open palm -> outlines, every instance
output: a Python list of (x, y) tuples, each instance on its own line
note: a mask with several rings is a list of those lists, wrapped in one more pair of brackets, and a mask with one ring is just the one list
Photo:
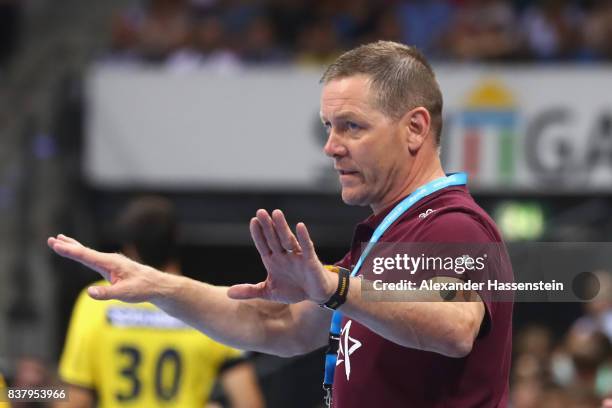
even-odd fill
[(303, 223), (297, 224), (295, 236), (291, 231), (282, 212), (278, 210), (274, 210), (271, 217), (266, 210), (259, 210), (250, 223), (250, 230), (253, 240), (267, 271), (267, 276), (266, 280), (254, 285), (250, 284), (235, 285), (229, 289), (228, 293), (230, 297), (238, 299), (259, 298), (285, 303), (295, 303), (305, 300), (311, 300), (321, 304), (331, 296), (330, 289), (333, 293), (334, 283), (318, 258), (306, 227)]

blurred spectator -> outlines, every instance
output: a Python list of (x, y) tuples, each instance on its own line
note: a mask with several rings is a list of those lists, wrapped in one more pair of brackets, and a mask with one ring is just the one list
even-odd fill
[(590, 400), (593, 395), (604, 397), (612, 395), (612, 274), (606, 271), (597, 271), (593, 273), (597, 279), (592, 282), (598, 285), (596, 295), (591, 301), (583, 303), (585, 315), (575, 321), (568, 332), (564, 345), (552, 360), (552, 370), (557, 383), (571, 390), (572, 394), (585, 396), (585, 400)]
[(541, 403), (543, 395), (543, 389), (540, 381), (526, 380), (521, 380), (513, 383), (510, 389), (511, 394), (510, 398), (513, 408), (541, 408), (539, 404)]
[(578, 319), (574, 322), (572, 330), (579, 332), (588, 333), (599, 331), (605, 334), (610, 341), (612, 341), (612, 273), (605, 271), (596, 271), (594, 274), (599, 284), (599, 289), (596, 296), (591, 300), (583, 304), (585, 315)]
[(576, 406), (569, 403), (572, 398), (568, 392), (560, 387), (552, 385), (550, 385), (544, 389), (541, 395), (537, 406), (543, 408), (564, 408), (569, 406), (574, 407)]
[(402, 1), (397, 10), (402, 30), (402, 38), (404, 43), (413, 45), (429, 57), (438, 58), (442, 56), (442, 44), (450, 31), (453, 17), (455, 11), (453, 5), (447, 0), (435, 0), (431, 1), (423, 0)]
[[(47, 388), (53, 385), (53, 380), (46, 363), (40, 358), (33, 356), (25, 356), (20, 358), (16, 361), (15, 372), (13, 382), (9, 385), (14, 388), (24, 389), (33, 388)], [(39, 402), (13, 402), (11, 407), (16, 408), (45, 407), (49, 404)]]
[(115, 13), (112, 19), (110, 52), (115, 61), (119, 59), (128, 59), (137, 57), (136, 53), (136, 49), (138, 42), (138, 22), (139, 18), (135, 12), (126, 12), (122, 13)]
[(231, 49), (222, 19), (213, 14), (200, 19), (194, 24), (192, 36), (189, 46), (179, 51), (174, 53), (168, 61), (167, 66), (176, 71), (184, 71), (204, 67), (215, 70), (222, 71), (235, 70), (240, 64), (239, 59), (235, 52)]
[(335, 30), (338, 36), (338, 40), (347, 48), (353, 45), (357, 42), (367, 42), (375, 39), (371, 36), (377, 28), (380, 28), (380, 6), (376, 7), (374, 2), (366, 0), (355, 0), (353, 1), (341, 2), (341, 7), (337, 7), (333, 12), (333, 17), (329, 15), (331, 12), (326, 15), (319, 15), (319, 20), (332, 17)]
[(602, 333), (595, 331), (581, 332), (573, 328), (567, 335), (563, 346), (552, 360), (552, 367), (556, 383), (565, 388), (572, 395), (593, 402), (600, 398), (612, 395), (612, 360), (610, 340)]
[(576, 330), (571, 330), (566, 341), (568, 353), (572, 361), (574, 369), (574, 374), (573, 381), (569, 388), (577, 394), (590, 394), (595, 392), (599, 371), (605, 364), (609, 363), (610, 353), (610, 343), (606, 336), (599, 332), (580, 332)]
[(586, 395), (580, 393), (576, 394), (563, 389), (557, 386), (549, 386), (542, 394), (537, 406), (540, 408), (564, 408), (568, 407), (575, 408), (599, 408), (599, 401), (592, 394)]
[(584, 24), (583, 37), (585, 51), (593, 58), (612, 60), (612, 0), (603, 0), (601, 1), (593, 1), (591, 5), (588, 9)]
[(187, 44), (189, 32), (189, 17), (185, 6), (185, 2), (181, 0), (150, 0), (149, 7), (138, 33), (138, 46), (140, 53), (145, 59), (155, 61), (164, 59)]
[(547, 327), (532, 324), (527, 326), (517, 335), (517, 339), (515, 342), (515, 354), (529, 354), (543, 361), (549, 359), (552, 351), (552, 333)]
[(225, 27), (221, 19), (213, 15), (200, 20), (197, 24), (194, 30), (194, 36), (193, 43), (195, 50), (203, 56), (204, 62), (211, 65), (224, 64), (236, 64), (238, 61), (235, 53), (231, 48)]
[(216, 0), (189, 0), (189, 8), (192, 14), (197, 17), (206, 15), (219, 9), (220, 5), (220, 1)]
[(338, 43), (338, 39), (334, 30), (332, 23), (328, 21), (324, 23), (314, 23), (305, 28), (301, 33), (298, 43), (298, 53), (296, 57), (296, 63), (304, 65), (322, 65), (331, 63), (338, 56), (341, 51)]
[(261, 14), (261, 6), (260, 2), (251, 0), (225, 0), (223, 4), (225, 12), (223, 18), (225, 27), (230, 34), (236, 34), (234, 33), (244, 32), (248, 25)]
[(513, 380), (519, 381), (549, 382), (550, 376), (548, 368), (552, 350), (552, 335), (549, 329), (539, 325), (529, 325), (517, 334), (514, 346), (515, 360), (513, 364)]
[(291, 50), (295, 45), (299, 34), (307, 24), (311, 23), (314, 19), (311, 3), (306, 0), (271, 0), (267, 2), (266, 12), (273, 22), (276, 36), (279, 40), (281, 45)]
[(499, 0), (468, 0), (457, 11), (450, 36), (447, 45), (452, 57), (462, 60), (506, 60), (516, 56), (519, 44), (516, 31), (516, 18), (513, 8), (509, 3)]
[(393, 9), (389, 9), (383, 13), (379, 17), (374, 31), (372, 35), (365, 37), (368, 39), (362, 42), (371, 42), (379, 40), (385, 40), (389, 41), (402, 42), (402, 36), (403, 38), (401, 23), (397, 15), (397, 10)]
[(115, 57), (137, 57), (143, 60), (153, 62), (162, 62), (169, 56), (187, 45), (190, 29), (190, 17), (184, 0), (148, 0), (145, 10), (131, 10), (114, 18), (112, 30), (112, 50)]
[(569, 331), (560, 347), (554, 351), (553, 336), (548, 328), (538, 325), (529, 325), (516, 334), (511, 389), (512, 408), (558, 408), (573, 407), (596, 408), (600, 406), (602, 398), (612, 394), (612, 372), (610, 343), (607, 337), (600, 332), (593, 330), (580, 331), (575, 327)]
[(573, 5), (564, 0), (545, 0), (541, 2), (536, 2), (525, 11), (522, 24), (529, 55), (544, 60), (566, 58), (574, 56), (578, 48), (579, 38), (579, 25), (581, 21), (581, 12)]
[(400, 0), (381, 2), (366, 0), (313, 0), (148, 0), (144, 9), (128, 11), (113, 18), (111, 47), (115, 61), (165, 61), (171, 57), (173, 67), (186, 68), (199, 66), (205, 61), (206, 65), (221, 66), (231, 60), (230, 67), (239, 59), (249, 63), (274, 63), (292, 61), (309, 64), (323, 64), (344, 49), (363, 43), (382, 39), (398, 41), (414, 45), (430, 58), (473, 61), (511, 61), (528, 58), (543, 60), (595, 60), (612, 58), (612, 0), (594, 1), (544, 0), (540, 2), (521, 0), (510, 2), (499, 0)]
[(250, 22), (244, 34), (244, 39), (241, 50), (241, 55), (244, 62), (249, 63), (271, 63), (286, 62), (288, 59), (288, 53), (283, 50), (278, 44), (272, 25), (268, 19), (263, 17), (258, 17)]

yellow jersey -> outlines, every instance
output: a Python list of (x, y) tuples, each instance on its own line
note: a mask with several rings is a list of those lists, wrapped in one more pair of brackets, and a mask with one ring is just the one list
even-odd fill
[[(0, 395), (5, 396), (6, 396), (5, 390), (7, 386), (3, 377), (1, 373), (0, 374)], [(9, 402), (4, 401), (4, 403), (2, 399), (0, 399), (0, 408), (8, 408), (10, 407), (8, 403)]]
[(240, 351), (218, 343), (180, 321), (170, 316), (150, 303), (129, 304), (118, 301), (98, 301), (91, 299), (84, 290), (79, 296), (75, 305), (59, 367), (60, 378), (65, 382), (95, 390), (100, 407), (201, 407), (207, 401), (220, 367), (226, 362), (242, 355)]

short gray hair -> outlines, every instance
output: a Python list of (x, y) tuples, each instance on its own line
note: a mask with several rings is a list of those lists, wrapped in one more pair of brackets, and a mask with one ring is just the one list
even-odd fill
[(443, 101), (441, 92), (432, 68), (425, 58), (416, 48), (391, 41), (379, 41), (359, 46), (341, 55), (327, 68), (322, 77), (320, 82), (326, 84), (334, 80), (349, 77), (354, 75), (363, 74), (370, 78), (372, 88), (376, 93), (376, 99), (375, 106), (388, 116), (395, 119), (401, 118), (407, 111), (421, 106), (426, 108), (430, 114), (436, 143), (439, 147), (442, 128), (442, 113)]

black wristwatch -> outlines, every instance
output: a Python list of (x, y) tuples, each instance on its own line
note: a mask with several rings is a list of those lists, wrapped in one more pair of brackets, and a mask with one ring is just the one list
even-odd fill
[(331, 310), (335, 310), (339, 307), (346, 302), (347, 297), (350, 283), (350, 271), (344, 268), (332, 265), (325, 265), (325, 268), (330, 271), (338, 274), (338, 285), (334, 294), (324, 303), (319, 305), (322, 307)]

